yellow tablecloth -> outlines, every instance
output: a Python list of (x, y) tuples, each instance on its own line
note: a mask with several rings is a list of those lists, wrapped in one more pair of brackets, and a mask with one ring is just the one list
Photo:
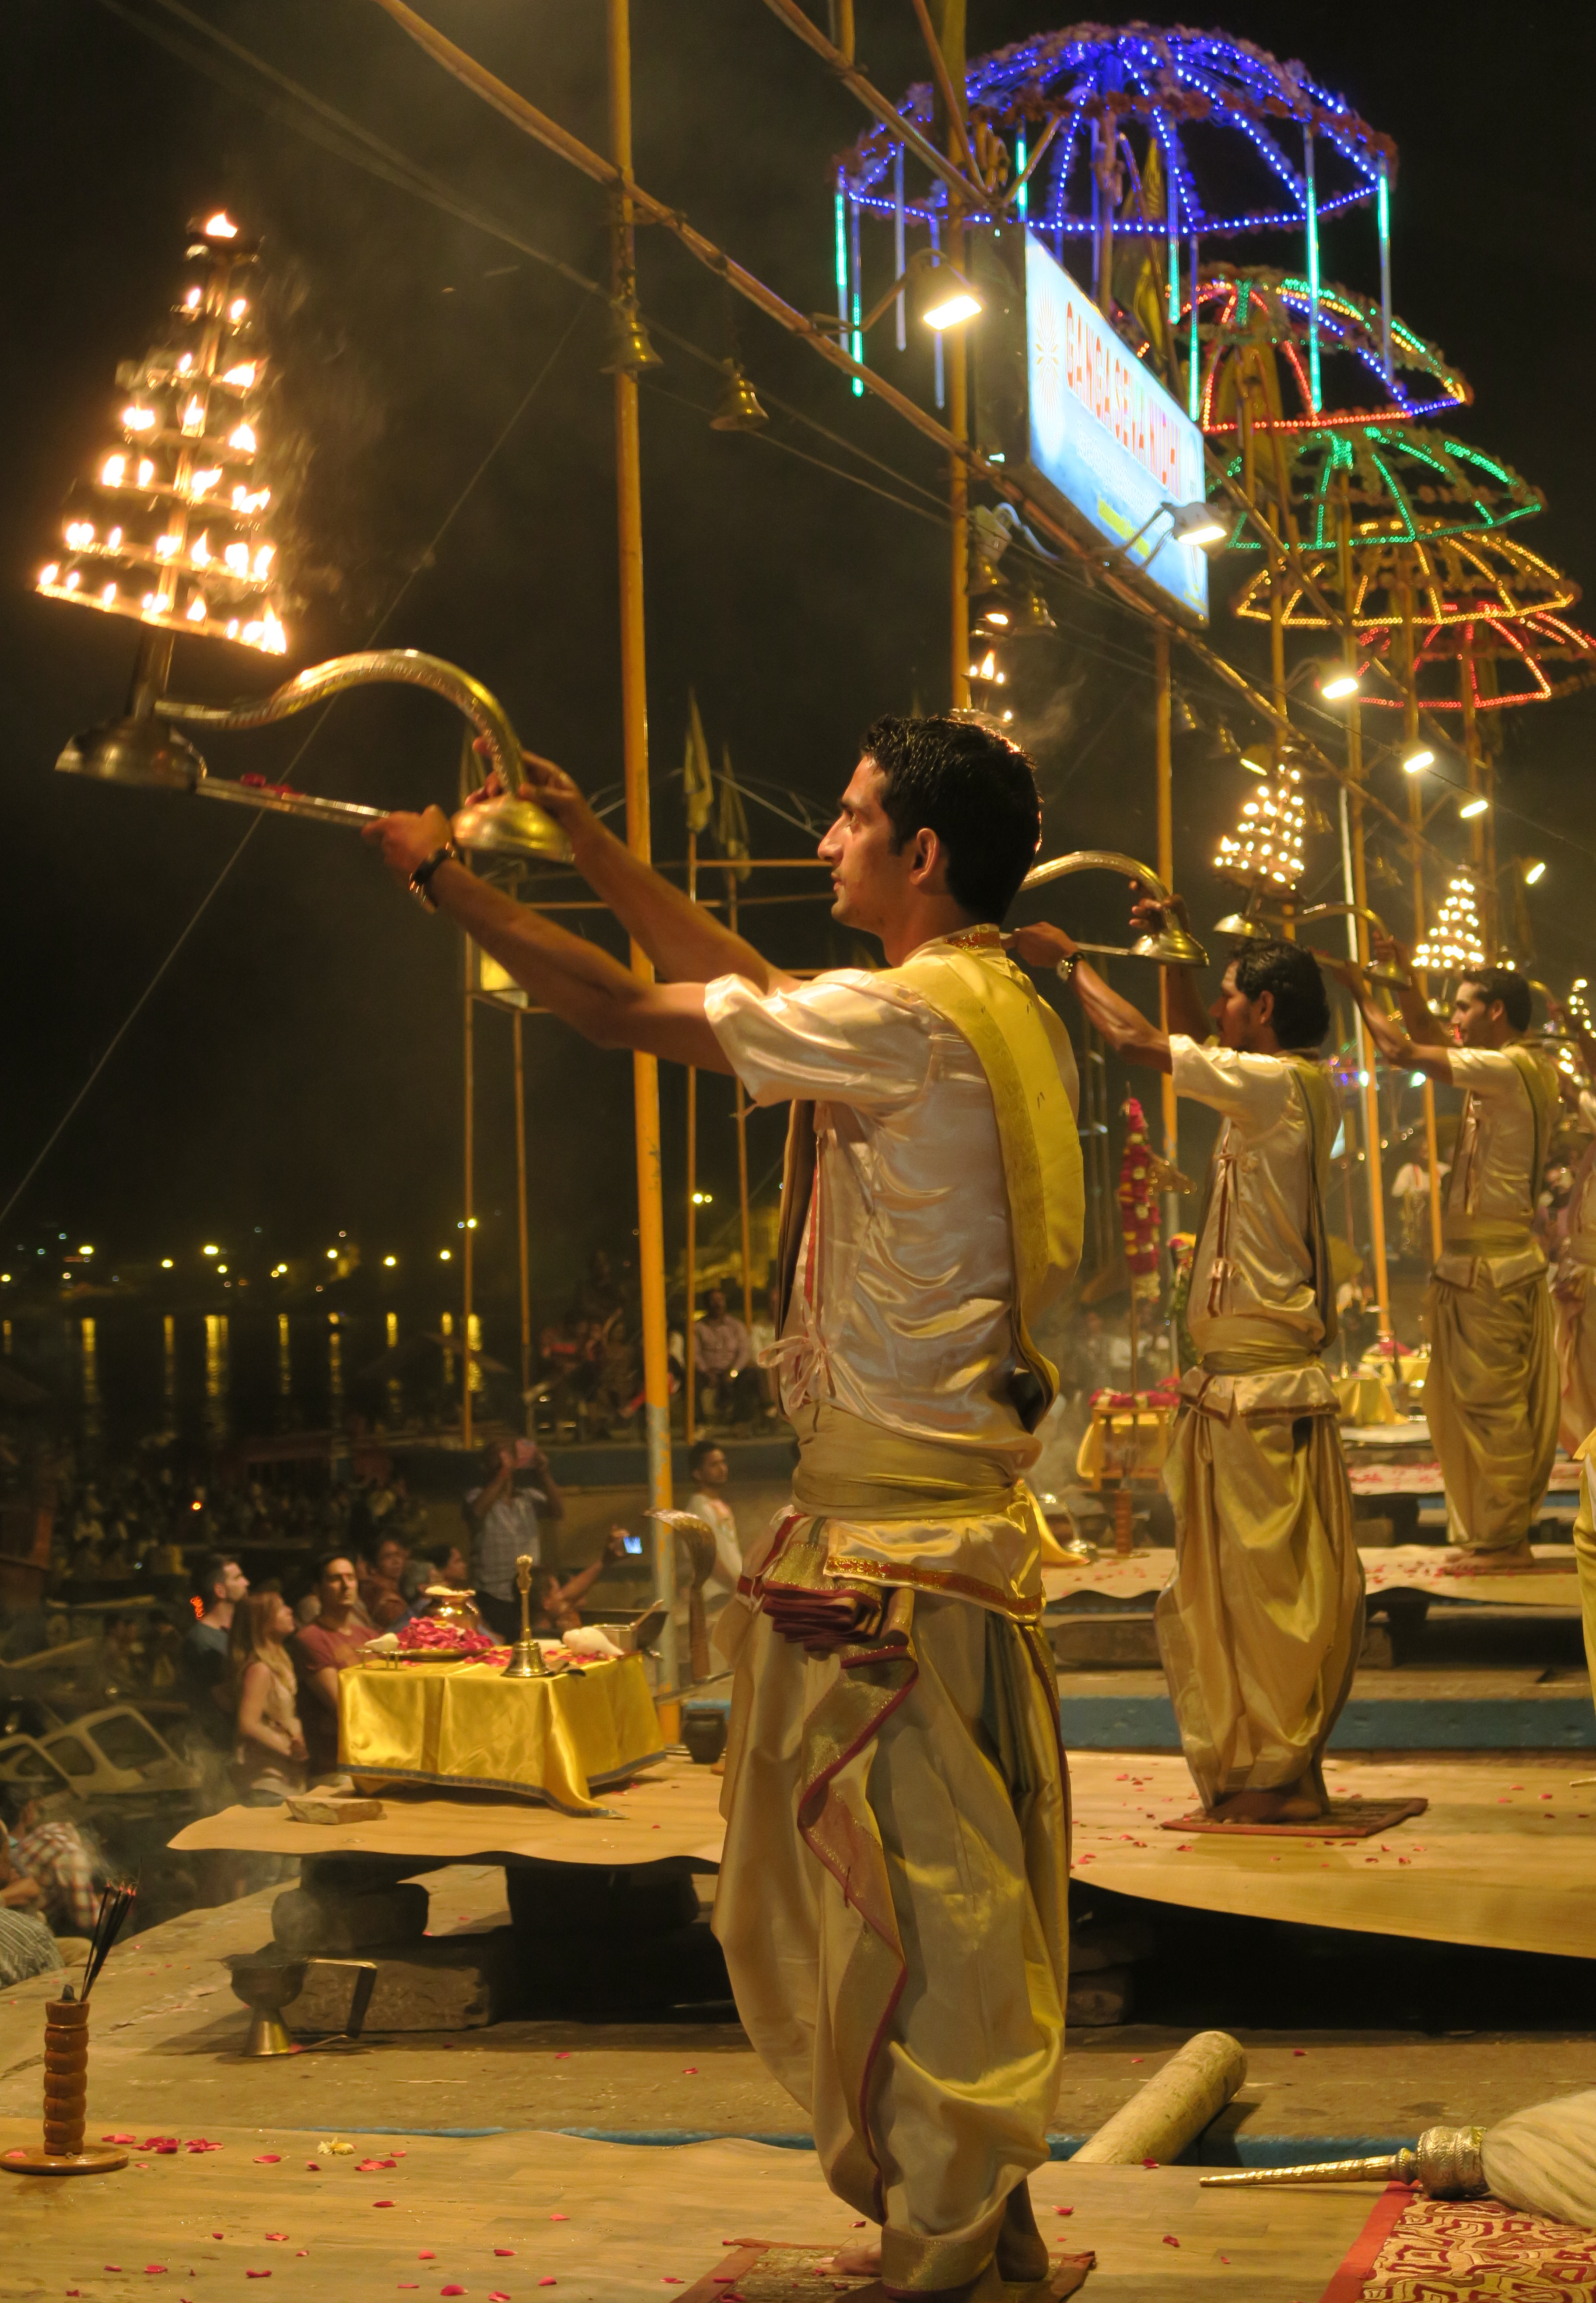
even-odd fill
[(1400, 1419), (1389, 1385), (1380, 1376), (1358, 1372), (1332, 1378), (1339, 1402), (1340, 1421), (1361, 1427), (1375, 1427), (1393, 1423)]
[(1172, 1417), (1169, 1409), (1149, 1409), (1113, 1411), (1093, 1407), (1092, 1419), (1077, 1451), (1077, 1476), (1083, 1485), (1099, 1489), (1105, 1475), (1117, 1480), (1128, 1456), (1131, 1476), (1156, 1480), (1168, 1453)]
[(641, 1656), (633, 1654), (544, 1679), (508, 1680), (498, 1666), (439, 1663), (354, 1665), (340, 1673), (340, 1762), (363, 1782), (412, 1781), (542, 1798), (569, 1814), (595, 1811), (594, 1788), (622, 1780), (665, 1746)]

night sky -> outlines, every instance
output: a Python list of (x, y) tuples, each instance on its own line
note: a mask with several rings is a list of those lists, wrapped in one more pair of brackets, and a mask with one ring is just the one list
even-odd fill
[[(30, 596), (70, 483), (105, 443), (117, 365), (159, 335), (190, 215), (223, 204), (265, 240), (284, 422), (311, 446), (286, 556), (302, 593), (290, 665), (360, 646), (408, 580), (382, 638), (455, 659), (500, 695), (522, 736), (597, 791), (620, 777), (611, 409), (601, 306), (533, 261), (298, 134), (298, 109), (153, 0), (13, 0), (4, 97), (8, 358), (0, 370), (0, 623), (8, 1011), (0, 1137), (2, 1204), (227, 862), (251, 818), (173, 797), (97, 790), (50, 772), (64, 738), (117, 708), (135, 646), (133, 628)], [(459, 1215), (460, 960), (452, 930), (422, 917), (349, 835), (264, 821), (0, 1236), (4, 1250), (61, 1228), (129, 1261), (254, 1237), (273, 1255), (310, 1253), (347, 1227), (374, 1253), (434, 1260)], [(1596, 490), (1578, 409), (1591, 334), (1592, 158), (1585, 99), (1596, 58), (1596, 18), (1567, 8), (1230, 6), (1225, 29), (1303, 61), (1400, 148), (1393, 211), (1395, 308), (1472, 380), (1458, 432), (1545, 488), (1551, 508), (1522, 540), (1586, 578)], [(676, 787), (690, 682), (717, 761), (825, 808), (874, 713), (945, 703), (945, 531), (786, 448), (911, 493), (785, 417), (760, 439), (710, 432), (714, 373), (667, 346), (643, 399), (649, 681), (658, 855), (683, 853)], [(829, 163), (866, 118), (756, 0), (634, 0), (637, 174), (805, 310), (833, 307)], [(191, 0), (194, 13), (584, 274), (607, 266), (604, 197), (448, 80), (366, 0)], [(1049, 851), (1093, 843), (1153, 854), (1151, 712), (1144, 632), (1070, 594), (1022, 699), (1038, 720)], [(536, 1291), (560, 1297), (591, 1245), (627, 1242), (634, 1219), (628, 1064), (540, 1019), (527, 1025)], [(1586, 763), (1596, 699), (1508, 714), (1498, 850), (1549, 859), (1533, 903), (1538, 971), (1558, 984), (1596, 967), (1583, 902), (1596, 831)], [(433, 21), (592, 144), (604, 142), (603, 9), (589, 0), (427, 0)], [(307, 789), (407, 806), (452, 796), (459, 722), (427, 699), (381, 690), (339, 704), (294, 774)], [(932, 449), (743, 306), (735, 323), (750, 375), (922, 485), (938, 485)], [(483, 1247), (491, 1275), (510, 1261), (508, 1025), (484, 1015), (478, 1028)], [(723, 291), (659, 232), (641, 235), (639, 287), (646, 314), (721, 359), (735, 325)], [(1204, 867), (1245, 779), (1198, 755), (1177, 757), (1177, 856), (1201, 928), (1230, 900)], [(924, 75), (907, 0), (860, 0), (860, 57), (892, 92)], [(210, 698), (264, 691), (270, 667), (234, 648), (179, 641), (174, 686)], [(749, 915), (756, 941), (793, 962), (851, 957), (816, 905)], [(285, 769), (308, 721), (204, 747), (218, 774)], [(1373, 225), (1363, 211), (1327, 229), (1324, 275), (1377, 291)], [(972, 54), (1057, 21), (1038, 5), (970, 0)], [(707, 1087), (705, 1173), (722, 1207), (734, 1188), (728, 1083)], [(1078, 882), (1062, 917), (1114, 932), (1113, 884)], [(544, 381), (436, 546), (438, 528), (539, 375)], [(668, 1194), (680, 1200), (680, 1089), (667, 1084)], [(781, 1118), (761, 1114), (750, 1129), (756, 1181), (778, 1156)], [(756, 850), (813, 843), (756, 806)], [(152, 41), (141, 21), (214, 59), (225, 85)], [(1253, 665), (1258, 645), (1219, 612), (1215, 638)], [(1252, 261), (1300, 262), (1290, 243), (1253, 241)], [(884, 349), (887, 371), (923, 393), (926, 377)], [(1319, 841), (1309, 882), (1340, 869)]]

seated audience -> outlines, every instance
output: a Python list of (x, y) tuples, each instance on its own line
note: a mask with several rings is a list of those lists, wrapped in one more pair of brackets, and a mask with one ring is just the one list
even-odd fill
[(583, 1627), (577, 1604), (604, 1571), (610, 1559), (623, 1556), (626, 1531), (617, 1525), (613, 1526), (604, 1553), (595, 1561), (564, 1581), (554, 1570), (545, 1569), (534, 1575), (534, 1595), (530, 1615), (533, 1635), (550, 1636)]
[(358, 1581), (359, 1596), (365, 1613), (377, 1631), (386, 1631), (403, 1618), (408, 1610), (402, 1584), (408, 1558), (407, 1547), (395, 1535), (384, 1535), (376, 1542), (372, 1566)]
[(338, 1673), (353, 1662), (374, 1631), (357, 1615), (357, 1574), (352, 1561), (346, 1553), (332, 1553), (318, 1562), (315, 1591), (319, 1608), (315, 1621), (303, 1624), (293, 1638), (293, 1652), (298, 1675), (300, 1711), (313, 1776), (336, 1771), (338, 1761)]
[(86, 1936), (92, 1934), (101, 1899), (94, 1860), (74, 1824), (69, 1821), (40, 1821), (38, 1804), (24, 1784), (0, 1784), (0, 1848), (16, 1881), (31, 1883), (38, 1893), (29, 1904), (56, 1936)]
[(286, 1644), (295, 1629), (292, 1613), (279, 1592), (260, 1592), (242, 1601), (236, 1610), (231, 1634), (230, 1665), (236, 1701), (235, 1770), (249, 1805), (274, 1803), (304, 1788), (307, 1748), (297, 1709), (295, 1669)]

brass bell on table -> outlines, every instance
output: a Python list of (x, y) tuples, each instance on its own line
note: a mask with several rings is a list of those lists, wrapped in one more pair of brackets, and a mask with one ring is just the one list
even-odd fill
[(533, 1562), (529, 1555), (517, 1556), (516, 1581), (521, 1601), (521, 1634), (512, 1648), (511, 1658), (500, 1675), (522, 1680), (552, 1676), (540, 1642), (533, 1636), (530, 1626), (530, 1591)]

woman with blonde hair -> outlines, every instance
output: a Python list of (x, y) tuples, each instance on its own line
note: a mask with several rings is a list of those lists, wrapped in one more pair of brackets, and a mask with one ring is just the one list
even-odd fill
[(297, 1711), (295, 1669), (284, 1641), (295, 1632), (295, 1618), (279, 1591), (251, 1592), (236, 1605), (230, 1633), (230, 1670), (236, 1708), (235, 1774), (248, 1804), (273, 1804), (304, 1788), (307, 1749)]

